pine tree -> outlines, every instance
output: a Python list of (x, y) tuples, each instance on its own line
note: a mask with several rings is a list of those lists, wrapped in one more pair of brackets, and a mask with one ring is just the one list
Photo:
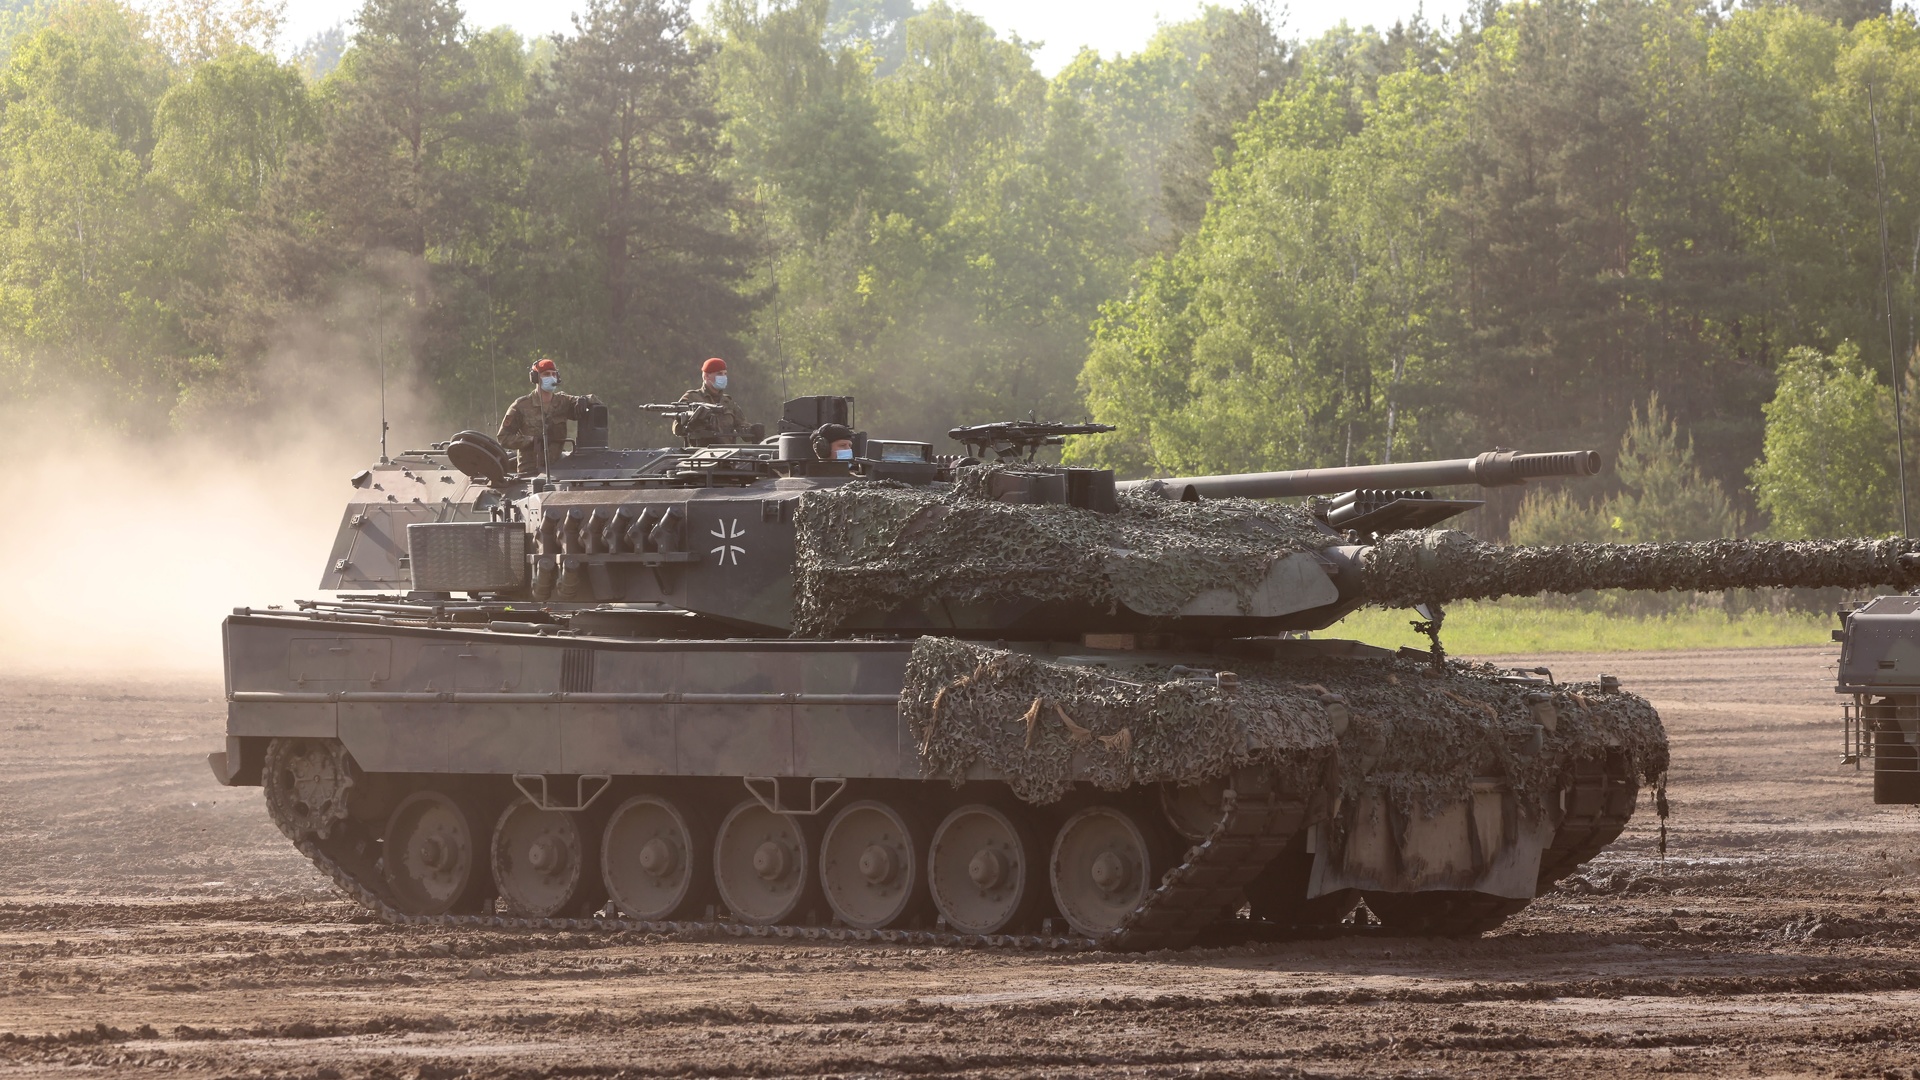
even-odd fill
[(687, 0), (592, 0), (575, 21), (575, 33), (556, 45), (550, 71), (531, 106), (533, 137), (540, 159), (535, 191), (554, 224), (593, 245), (582, 262), (590, 267), (596, 339), (582, 342), (584, 360), (610, 391), (659, 396), (691, 378), (704, 357), (730, 353), (751, 303), (736, 290), (749, 249), (729, 228), (732, 188), (719, 174), (721, 121), (702, 71), (712, 49), (691, 41)]

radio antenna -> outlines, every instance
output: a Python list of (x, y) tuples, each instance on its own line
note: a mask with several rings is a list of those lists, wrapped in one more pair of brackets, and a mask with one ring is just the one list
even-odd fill
[(380, 464), (389, 464), (388, 447), (388, 429), (384, 353), (385, 332), (382, 326), (376, 339), (376, 352), (379, 371), (380, 406)]
[(1895, 342), (1890, 273), (1889, 240), (1885, 191), (1885, 172), (1872, 81), (1868, 81), (1866, 88), (1876, 170), (1876, 197), (1879, 216), (1879, 237), (1882, 260), (1883, 299), (1895, 409), (1896, 429), (1896, 455), (1899, 472), (1899, 489), (1901, 529), (1901, 537), (1910, 537), (1905, 449), (1902, 382)]

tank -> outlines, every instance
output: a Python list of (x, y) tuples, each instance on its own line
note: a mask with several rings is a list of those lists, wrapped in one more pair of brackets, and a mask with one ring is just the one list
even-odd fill
[[(1116, 484), (1110, 472), (1035, 464), (1035, 450), (1098, 425), (997, 424), (953, 430), (967, 456), (856, 431), (854, 461), (814, 461), (806, 436), (821, 424), (853, 424), (851, 398), (787, 401), (778, 434), (752, 445), (621, 450), (605, 446), (605, 416), (592, 415), (545, 475), (513, 476), (497, 443), (473, 431), (358, 474), (320, 588), (331, 598), (234, 611), (224, 624), (229, 737), (209, 762), (222, 784), (263, 786), (267, 812), (294, 844), (359, 902), (392, 921), (1139, 950), (1255, 932), (1300, 932), (1367, 917), (1404, 934), (1467, 935), (1491, 929), (1615, 839), (1668, 758), (1658, 714), (1615, 682), (1561, 683), (1544, 667), (1508, 671), (1448, 659), (1440, 645), (1445, 600), (1558, 590), (1907, 581), (1904, 544), (1500, 548), (1433, 527), (1478, 504), (1421, 488), (1594, 473), (1598, 455), (1491, 452), (1470, 460)], [(1315, 635), (1364, 603), (1420, 606), (1432, 649), (1396, 651)]]

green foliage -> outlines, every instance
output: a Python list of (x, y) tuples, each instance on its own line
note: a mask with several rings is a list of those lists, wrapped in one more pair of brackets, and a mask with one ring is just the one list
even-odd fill
[(1739, 534), (1742, 520), (1717, 480), (1703, 477), (1695, 461), (1692, 436), (1682, 438), (1677, 424), (1665, 413), (1657, 394), (1650, 397), (1644, 413), (1636, 407), (1614, 463), (1614, 477), (1622, 490), (1592, 505), (1579, 500), (1565, 489), (1531, 489), (1511, 524), (1508, 537), (1514, 544), (1547, 545), (1586, 542), (1646, 543), (1730, 538)]
[(170, 87), (158, 102), (151, 175), (199, 218), (198, 229), (217, 242), (234, 214), (254, 208), (295, 149), (317, 135), (315, 110), (300, 76), (262, 53), (241, 47), (193, 68), (183, 80)]
[(1217, 199), (1198, 233), (1172, 257), (1154, 261), (1134, 297), (1106, 308), (1081, 383), (1096, 417), (1131, 433), (1127, 438), (1082, 442), (1071, 450), (1072, 459), (1130, 471), (1233, 471), (1393, 460), (1421, 442), (1400, 395), (1442, 344), (1448, 322), (1435, 316), (1449, 266), (1438, 238), (1448, 178), (1457, 171), (1458, 139), (1439, 78), (1417, 70), (1395, 72), (1366, 87), (1360, 74), (1309, 56), (1301, 73), (1241, 130), (1236, 160), (1216, 178)]
[(1583, 500), (1564, 488), (1539, 487), (1529, 491), (1509, 526), (1508, 539), (1515, 544), (1535, 546), (1615, 542), (1612, 518), (1604, 501), (1596, 504)]
[(598, 318), (559, 350), (577, 359), (576, 367), (614, 399), (658, 399), (682, 388), (707, 355), (732, 352), (732, 335), (751, 305), (735, 289), (748, 249), (730, 230), (731, 185), (719, 174), (721, 120), (702, 70), (712, 50), (690, 40), (691, 20), (685, 0), (590, 0), (573, 36), (558, 41), (549, 71), (534, 98), (530, 115), (538, 160), (533, 187), (560, 227), (556, 238), (592, 238), (592, 247), (577, 256)]
[(1780, 367), (1778, 390), (1766, 407), (1765, 456), (1750, 469), (1760, 504), (1772, 517), (1771, 534), (1784, 539), (1891, 535), (1898, 525), (1891, 393), (1862, 362), (1858, 350), (1848, 344), (1829, 356), (1811, 348), (1794, 349)]
[(835, 52), (865, 48), (878, 74), (885, 75), (898, 67), (906, 56), (905, 23), (918, 11), (911, 0), (832, 0), (824, 33), (826, 45)]
[(294, 52), (293, 64), (309, 82), (318, 82), (337, 68), (348, 46), (348, 39), (345, 24), (337, 24), (313, 35)]
[[(1449, 605), (1443, 640), (1450, 654), (1463, 657), (1522, 656), (1534, 658), (1543, 653), (1657, 651), (1739, 647), (1828, 646), (1834, 622), (1830, 607), (1817, 612), (1731, 611), (1706, 607), (1638, 614), (1548, 606), (1536, 601), (1510, 600)], [(1410, 627), (1416, 613), (1368, 608), (1354, 613), (1315, 637), (1358, 639), (1381, 647), (1427, 649), (1429, 642)]]
[[(1662, 437), (1635, 414), (1651, 393), (1690, 434), (1685, 468), (1654, 455), (1620, 486), (1648, 492), (1634, 513), (1605, 512), (1605, 535), (1721, 534), (1774, 505), (1745, 483), (1747, 466), (1762, 454), (1764, 404), (1791, 349), (1884, 348), (1875, 131), (1885, 171), (1897, 353), (1909, 352), (1914, 336), (1920, 243), (1920, 198), (1898, 179), (1920, 171), (1920, 28), (1906, 12), (1875, 18), (1865, 8), (1752, 5), (1724, 15), (1646, 0), (1555, 0), (1488, 7), (1451, 37), (1416, 22), (1384, 33), (1343, 28), (1287, 53), (1279, 91), (1218, 142), (1204, 218), (1173, 252), (1142, 265), (1135, 288), (1105, 305), (1080, 383), (1094, 414), (1126, 434), (1069, 448), (1070, 459), (1136, 473), (1288, 468), (1466, 454), (1498, 445), (1556, 449)], [(1528, 536), (1597, 537), (1600, 507), (1549, 494), (1528, 505), (1521, 527)], [(1515, 496), (1495, 491), (1484, 525), (1496, 534), (1519, 507)]]
[(935, 439), (953, 424), (1027, 413), (1070, 417), (1081, 411), (1072, 385), (1097, 305), (1120, 288), (1142, 215), (1129, 201), (1118, 154), (1102, 139), (1081, 100), (1035, 74), (1024, 46), (999, 38), (979, 19), (938, 4), (906, 22), (904, 60), (888, 76), (872, 78), (870, 52), (829, 43), (827, 3), (805, 0), (768, 7), (740, 1), (716, 9), (716, 27), (725, 35), (716, 66), (739, 176), (757, 195), (752, 225), (769, 257), (760, 277), (769, 297), (755, 318), (752, 352), (764, 358), (758, 372), (785, 394), (855, 392), (863, 427)]
[(269, 49), (279, 8), (256, 0), (157, 0), (139, 11), (112, 0), (10, 0), (0, 9), (0, 361), (11, 396), (91, 388), (108, 422), (134, 427), (224, 423), (261, 401), (377, 365), (434, 403), (449, 428), (492, 426), (535, 355), (561, 359), (575, 388), (625, 404), (690, 386), (699, 360), (723, 354), (756, 420), (792, 394), (854, 393), (866, 429), (937, 440), (953, 424), (1023, 415), (1111, 421), (1121, 432), (1068, 446), (1067, 459), (1141, 474), (1355, 464), (1522, 448), (1625, 445), (1616, 474), (1575, 494), (1492, 491), (1482, 530), (1538, 540), (1728, 535), (1749, 519), (1783, 534), (1891, 528), (1884, 406), (1865, 406), (1888, 367), (1879, 233), (1883, 171), (1896, 356), (1913, 354), (1919, 320), (1920, 24), (1874, 0), (1747, 4), (1729, 10), (1654, 0), (1549, 0), (1481, 5), (1461, 27), (1337, 28), (1313, 41), (1287, 41), (1265, 6), (1208, 7), (1127, 57), (1084, 52), (1050, 81), (1034, 70), (1029, 47), (948, 4), (889, 0), (720, 0), (699, 25), (687, 0), (592, 0), (569, 33), (534, 42), (469, 26), (456, 0), (367, 0), (353, 31), (319, 35), (281, 64)]
[(51, 4), (46, 0), (6, 0), (0, 3), (0, 62), (4, 62), (10, 54), (16, 43), (36, 30), (45, 22)]
[(61, 7), (42, 27), (17, 43), (0, 78), (0, 322), (9, 332), (0, 344), (0, 363), (21, 392), (35, 393), (78, 382), (96, 384), (122, 403), (172, 392), (170, 364), (183, 350), (179, 324), (161, 294), (166, 282), (147, 271), (167, 250), (163, 236), (149, 225), (159, 214), (154, 190), (144, 179), (145, 158), (152, 146), (153, 102), (167, 86), (167, 67), (132, 13), (108, 3), (84, 3)]

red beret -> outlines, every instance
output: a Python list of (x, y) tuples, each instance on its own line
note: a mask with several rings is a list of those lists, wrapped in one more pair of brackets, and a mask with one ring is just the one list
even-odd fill
[(723, 372), (728, 368), (726, 363), (722, 358), (714, 357), (705, 361), (701, 369), (703, 374), (710, 374)]
[(535, 362), (532, 367), (533, 371), (545, 373), (549, 372), (553, 372), (557, 370), (555, 362), (551, 359), (547, 358), (542, 358)]

